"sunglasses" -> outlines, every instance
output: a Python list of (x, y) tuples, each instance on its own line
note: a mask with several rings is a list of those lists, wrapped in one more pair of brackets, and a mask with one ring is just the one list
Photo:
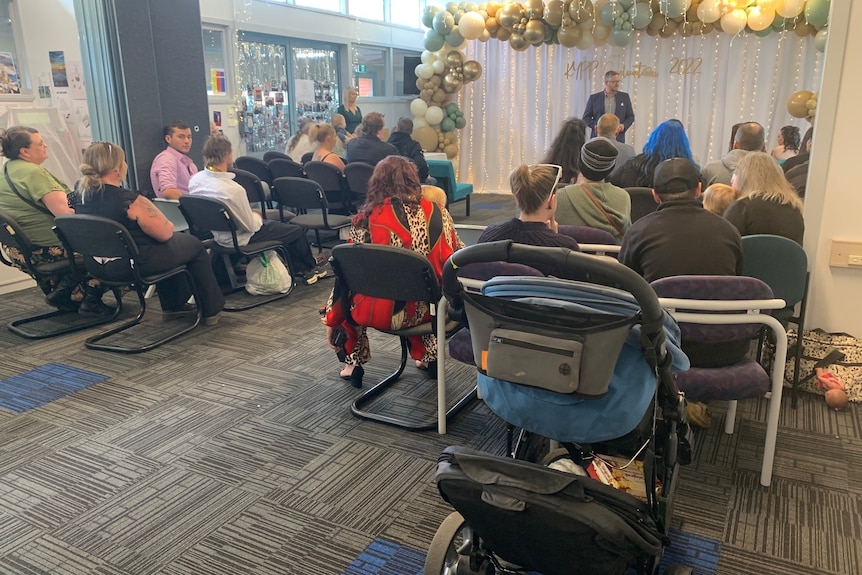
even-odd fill
[(563, 174), (563, 170), (562, 166), (553, 164), (534, 164), (527, 167), (532, 171), (534, 168), (545, 167), (552, 168), (556, 170), (556, 175), (554, 183), (551, 189), (551, 194), (556, 193), (558, 185), (561, 179)]

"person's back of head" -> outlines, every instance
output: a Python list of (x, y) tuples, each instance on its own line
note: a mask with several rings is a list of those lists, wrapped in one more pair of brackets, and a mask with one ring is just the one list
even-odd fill
[(386, 199), (398, 200), (405, 205), (416, 205), (420, 203), (422, 195), (421, 185), (415, 164), (403, 156), (393, 155), (384, 158), (376, 166), (368, 183), (365, 204), (362, 210), (366, 215), (370, 214), (376, 206), (383, 204)]
[(320, 143), (324, 143), (327, 139), (331, 135), (334, 139), (336, 135), (335, 130), (331, 125), (325, 124), (319, 124), (316, 128), (316, 141)]
[(531, 166), (521, 165), (510, 174), (509, 180), (510, 188), (515, 198), (517, 206), (522, 214), (533, 214), (539, 211), (548, 201), (551, 195), (556, 192), (556, 187), (562, 176), (562, 171), (557, 166), (540, 164)]
[(228, 138), (221, 135), (212, 135), (205, 141), (202, 152), (203, 162), (205, 167), (211, 167), (219, 165), (229, 160), (232, 155), (232, 145)]
[(603, 114), (598, 120), (596, 126), (597, 135), (602, 137), (611, 138), (615, 138), (616, 136), (617, 130), (620, 124), (619, 118), (614, 114)]
[(716, 183), (707, 187), (702, 196), (703, 202), (703, 207), (707, 210), (720, 216), (722, 216), (728, 206), (737, 199), (737, 193), (731, 186), (720, 183)]
[(422, 197), (436, 204), (442, 208), (445, 208), (448, 200), (445, 191), (439, 187), (432, 185), (421, 185)]
[(330, 123), (334, 128), (346, 128), (346, 120), (342, 114), (334, 113), (331, 118)]
[(398, 122), (395, 131), (400, 133), (404, 133), (408, 135), (412, 134), (413, 129), (414, 125), (412, 119), (408, 117), (401, 117)]
[(683, 158), (672, 158), (663, 161), (656, 167), (653, 179), (653, 189), (658, 198), (662, 202), (693, 199), (697, 198), (700, 190), (701, 175), (699, 170), (690, 160)]
[(22, 149), (27, 149), (32, 145), (31, 136), (38, 133), (37, 129), (27, 126), (14, 126), (0, 132), (0, 151), (4, 157), (10, 160), (18, 159)]
[(677, 158), (687, 159), (699, 170), (691, 152), (689, 141), (682, 124), (677, 120), (668, 120), (658, 125), (651, 133), (643, 149), (643, 153), (648, 157), (644, 167), (644, 175), (651, 179), (660, 163), (668, 159)]
[(760, 151), (764, 150), (765, 142), (765, 135), (763, 127), (759, 124), (755, 122), (747, 122), (740, 126), (736, 133), (734, 141), (734, 148), (746, 151)]
[(614, 169), (619, 151), (610, 139), (603, 137), (598, 137), (585, 143), (581, 150), (579, 161), (579, 168), (580, 172), (585, 179), (592, 182), (602, 182)]
[(741, 159), (736, 168), (732, 183), (740, 198), (755, 197), (765, 200), (792, 206), (801, 212), (803, 207), (802, 201), (793, 187), (786, 179), (782, 170), (770, 155), (762, 152), (751, 152)]
[(378, 112), (371, 112), (363, 117), (359, 130), (362, 136), (376, 136), (384, 128), (384, 115)]
[(587, 125), (581, 118), (570, 118), (564, 121), (544, 158), (543, 163), (559, 165), (563, 168), (562, 182), (570, 183), (574, 182), (579, 174), (578, 165), (581, 149), (586, 140)]
[(799, 152), (800, 150), (800, 132), (798, 127), (790, 125), (781, 128), (780, 133), (782, 138), (784, 149)]
[(78, 184), (78, 189), (82, 192), (81, 199), (84, 204), (92, 191), (104, 188), (102, 178), (116, 170), (121, 171), (125, 156), (124, 151), (117, 145), (107, 142), (93, 142), (84, 152), (80, 169), (82, 176)]

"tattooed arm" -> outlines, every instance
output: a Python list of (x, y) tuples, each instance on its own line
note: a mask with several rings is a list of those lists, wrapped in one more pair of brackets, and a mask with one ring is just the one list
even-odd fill
[(148, 199), (140, 194), (136, 199), (129, 207), (127, 211), (127, 216), (132, 220), (137, 222), (143, 232), (159, 242), (164, 242), (170, 239), (173, 235), (174, 230), (173, 225), (155, 205)]

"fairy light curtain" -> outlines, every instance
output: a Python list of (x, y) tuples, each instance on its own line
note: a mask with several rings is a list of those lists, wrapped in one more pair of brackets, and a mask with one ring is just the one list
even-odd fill
[(604, 46), (586, 51), (555, 45), (515, 52), (506, 41), (468, 42), (464, 51), (467, 59), (480, 61), (485, 73), (458, 93), (458, 100), (468, 122), (461, 134), (460, 179), (472, 182), (478, 190), (508, 192), (508, 175), (518, 164), (539, 162), (552, 141), (560, 124), (567, 118), (582, 115), (589, 95), (603, 89), (603, 74), (609, 70), (619, 71), (623, 76), (620, 90), (630, 94), (637, 121), (627, 133), (627, 142), (640, 151), (653, 128), (666, 119), (677, 118), (685, 124), (694, 156), (702, 165), (726, 153), (733, 123), (752, 120), (763, 124), (767, 131), (767, 150), (773, 147), (780, 127), (794, 124), (803, 132), (810, 126), (806, 121), (791, 117), (785, 104), (793, 92), (804, 89), (817, 91), (820, 85), (824, 53), (817, 51), (811, 37), (801, 38), (791, 31), (767, 36), (715, 34), (658, 39), (639, 32), (627, 47)]

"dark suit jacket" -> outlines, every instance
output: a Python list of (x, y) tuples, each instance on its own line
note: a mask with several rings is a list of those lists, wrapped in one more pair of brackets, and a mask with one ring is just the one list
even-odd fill
[[(620, 142), (625, 142), (625, 133), (635, 120), (632, 104), (629, 95), (626, 93), (618, 91), (615, 96), (615, 114), (619, 119), (624, 128), (618, 135), (616, 139)], [(605, 112), (605, 97), (604, 90), (590, 96), (582, 118), (591, 129), (591, 133), (592, 137), (596, 137), (596, 124), (598, 120)]]

